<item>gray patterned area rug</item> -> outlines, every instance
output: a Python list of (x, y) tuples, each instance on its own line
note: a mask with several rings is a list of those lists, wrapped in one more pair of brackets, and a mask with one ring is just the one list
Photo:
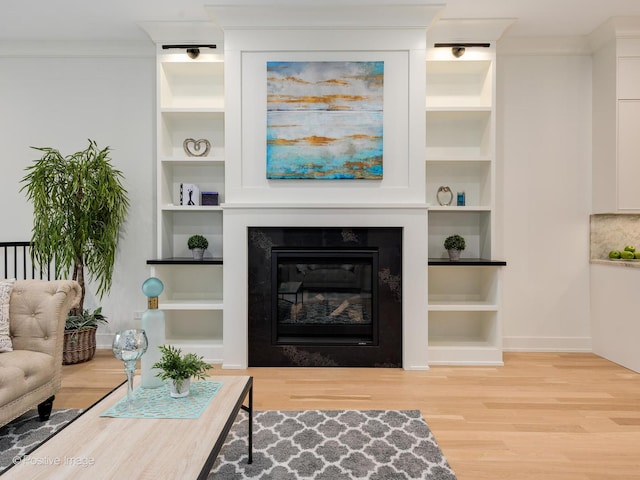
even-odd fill
[(29, 411), (6, 425), (0, 428), (0, 474), (8, 467), (12, 464), (14, 458), (19, 458), (37, 446), (63, 427), (71, 420), (79, 415), (83, 411), (78, 409), (57, 409), (53, 410), (48, 421), (44, 422), (39, 422), (38, 413), (35, 409)]
[(418, 411), (341, 410), (337, 411), (310, 410), (306, 411), (270, 411), (254, 412), (253, 463), (247, 464), (247, 442), (248, 416), (242, 412), (233, 426), (208, 478), (210, 480), (232, 480), (248, 479), (271, 480), (339, 480), (356, 479), (379, 480), (419, 479), (432, 480), (456, 480), (455, 476), (429, 428)]
[[(418, 411), (361, 411), (349, 410), (327, 411), (310, 410), (293, 412), (281, 411), (268, 411), (254, 412), (254, 441), (253, 464), (247, 464), (247, 443), (248, 417), (244, 411), (240, 412), (213, 467), (209, 480), (253, 479), (266, 480), (339, 480), (356, 479), (379, 480), (419, 479), (430, 480), (456, 480), (455, 474), (449, 466), (432, 433)], [(80, 409), (53, 410), (48, 422), (39, 422), (36, 409), (31, 411), (0, 428), (0, 473), (12, 464), (14, 458), (25, 454), (54, 434), (80, 414)]]

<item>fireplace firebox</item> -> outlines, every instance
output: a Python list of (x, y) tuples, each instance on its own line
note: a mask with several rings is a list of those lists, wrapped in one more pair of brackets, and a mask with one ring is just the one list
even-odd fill
[(402, 227), (248, 227), (248, 366), (345, 366), (402, 367)]
[(287, 248), (273, 248), (271, 267), (272, 343), (296, 345), (308, 344), (327, 345), (378, 345), (377, 283), (373, 275), (378, 271), (378, 249), (337, 249), (333, 248), (309, 249), (303, 247), (295, 249)]

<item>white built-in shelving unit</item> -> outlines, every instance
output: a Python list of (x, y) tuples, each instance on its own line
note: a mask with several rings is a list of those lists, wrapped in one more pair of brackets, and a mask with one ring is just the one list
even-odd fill
[[(462, 58), (453, 58), (450, 49), (428, 47), (426, 62), (426, 159), (425, 200), (428, 206), (428, 356), (430, 364), (457, 364), (496, 365), (502, 363), (502, 342), (500, 304), (501, 261), (495, 259), (496, 199), (495, 173), (496, 169), (495, 41), (487, 48), (469, 48)], [(223, 212), (221, 206), (186, 206), (180, 204), (180, 184), (194, 183), (203, 191), (217, 191), (221, 205), (225, 197), (225, 75), (221, 31), (214, 50), (204, 48), (197, 59), (188, 58), (185, 49), (163, 49), (165, 25), (150, 25), (146, 29), (157, 45), (157, 194), (156, 198), (157, 258), (148, 261), (153, 274), (166, 284), (158, 306), (167, 314), (167, 342), (204, 356), (210, 362), (223, 361)], [(454, 232), (464, 236), (468, 244), (461, 262), (454, 263), (447, 261), (443, 240)], [(186, 240), (194, 233), (203, 234), (209, 241), (208, 257), (200, 262), (191, 260)], [(436, 193), (440, 185), (449, 186), (454, 194), (465, 191), (466, 205), (441, 206), (437, 203)], [(206, 157), (187, 156), (182, 145), (187, 138), (209, 140), (213, 147)], [(176, 26), (179, 35), (191, 35), (195, 31), (209, 35), (212, 26), (206, 24), (194, 29)], [(497, 20), (496, 32), (503, 30), (507, 22)]]
[[(491, 46), (469, 48), (461, 58), (453, 57), (450, 48), (428, 48), (426, 69), (426, 190), (428, 209), (428, 245), (429, 259), (428, 284), (429, 364), (502, 364), (502, 340), (500, 310), (500, 285), (501, 267), (506, 263), (493, 259), (495, 231), (495, 49)], [(458, 233), (464, 237), (467, 245), (460, 262), (450, 262), (443, 244), (447, 236)], [(448, 186), (454, 194), (451, 205), (440, 205), (436, 197), (439, 186)], [(457, 192), (465, 192), (465, 206), (457, 206)]]
[[(222, 235), (223, 215), (221, 206), (194, 206), (182, 205), (180, 199), (180, 184), (196, 184), (201, 192), (216, 192), (220, 203), (224, 200), (225, 157), (224, 62), (220, 44), (217, 49), (203, 48), (199, 56), (193, 59), (188, 56), (185, 49), (164, 49), (158, 44), (157, 61), (157, 248), (158, 258), (149, 260), (152, 275), (162, 279), (165, 289), (159, 300), (159, 308), (165, 312), (167, 342), (203, 356), (209, 361), (222, 361), (223, 290), (222, 285)], [(207, 238), (209, 245), (204, 261), (193, 261), (186, 242), (192, 234), (201, 234)], [(189, 156), (182, 145), (186, 139), (207, 139), (212, 146), (207, 156)]]

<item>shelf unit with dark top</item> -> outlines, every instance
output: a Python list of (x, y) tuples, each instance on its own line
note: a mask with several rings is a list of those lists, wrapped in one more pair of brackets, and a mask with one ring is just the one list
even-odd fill
[[(165, 312), (167, 343), (202, 356), (209, 362), (222, 362), (223, 328), (223, 262), (222, 239), (223, 211), (221, 205), (183, 205), (181, 201), (181, 184), (196, 184), (201, 192), (216, 192), (220, 203), (224, 202), (225, 176), (225, 131), (224, 50), (221, 37), (205, 43), (217, 44), (217, 48), (203, 48), (197, 58), (190, 58), (184, 49), (164, 49), (157, 44), (157, 182), (156, 213), (157, 235), (157, 258), (147, 260), (152, 275), (162, 280), (165, 288), (159, 299), (159, 308)], [(210, 243), (203, 260), (193, 260), (186, 241), (192, 234), (202, 234)], [(198, 156), (204, 152), (202, 144), (194, 151), (195, 143), (204, 138), (211, 144), (207, 155)]]
[[(429, 363), (433, 365), (502, 365), (502, 331), (500, 305), (502, 268), (507, 262), (493, 259), (495, 248), (495, 90), (495, 46), (468, 49), (460, 59), (453, 56), (450, 49), (436, 48), (430, 43), (427, 53), (426, 68), (426, 202), (428, 206), (428, 285)], [(443, 241), (453, 233), (465, 237), (466, 247), (459, 261), (450, 261)], [(441, 186), (448, 186), (454, 195), (450, 205), (441, 205), (436, 194)], [(457, 205), (457, 192), (465, 192), (465, 205)]]

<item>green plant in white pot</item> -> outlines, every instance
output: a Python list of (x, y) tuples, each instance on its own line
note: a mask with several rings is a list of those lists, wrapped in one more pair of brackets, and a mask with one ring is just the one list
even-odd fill
[(449, 255), (450, 261), (457, 261), (460, 259), (461, 251), (465, 250), (466, 246), (465, 240), (461, 235), (455, 234), (446, 238), (444, 242), (444, 247), (447, 251)]
[(203, 236), (199, 234), (196, 234), (189, 237), (187, 244), (188, 248), (192, 251), (193, 258), (196, 260), (202, 260), (204, 255), (204, 251), (208, 248), (208, 240)]
[(185, 397), (189, 395), (190, 383), (190, 378), (196, 378), (201, 380), (205, 379), (207, 370), (214, 367), (204, 361), (203, 358), (192, 353), (187, 353), (183, 355), (181, 349), (175, 347), (170, 345), (163, 345), (158, 347), (162, 354), (161, 359), (152, 366), (161, 371), (156, 375), (165, 381), (169, 381), (170, 395), (175, 398)]

